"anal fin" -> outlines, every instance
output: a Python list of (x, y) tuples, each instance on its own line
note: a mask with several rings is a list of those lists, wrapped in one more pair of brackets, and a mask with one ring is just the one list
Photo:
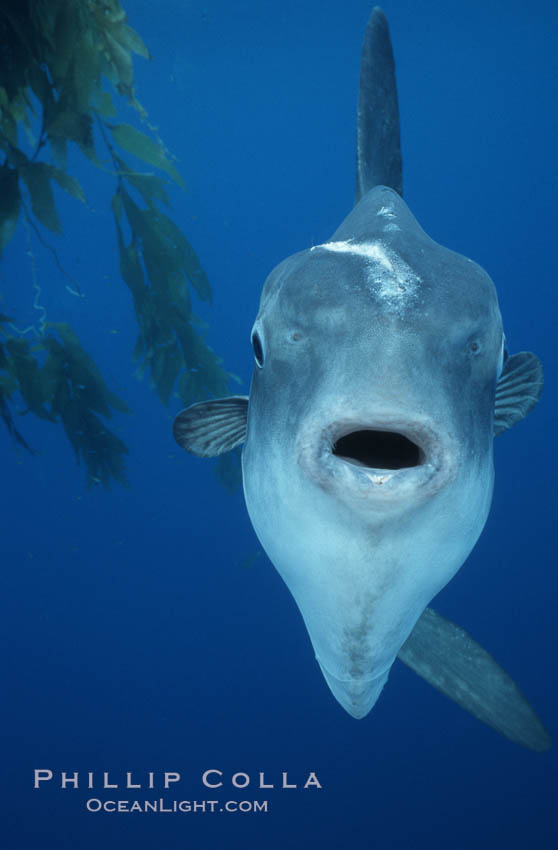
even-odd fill
[(474, 716), (511, 740), (534, 751), (546, 751), (551, 745), (551, 738), (531, 706), (512, 679), (495, 660), (460, 627), (438, 614), (432, 608), (426, 608), (409, 637), (398, 653), (398, 658), (430, 684), (449, 697)]

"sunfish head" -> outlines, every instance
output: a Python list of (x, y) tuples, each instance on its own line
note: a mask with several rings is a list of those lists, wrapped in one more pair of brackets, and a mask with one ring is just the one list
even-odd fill
[(427, 604), (458, 570), (474, 545), (486, 521), (493, 488), (492, 442), (495, 388), (504, 358), (503, 330), (495, 288), (488, 275), (472, 261), (436, 244), (424, 233), (398, 194), (382, 185), (367, 192), (329, 241), (282, 261), (266, 281), (252, 335), (256, 364), (251, 388), (243, 466), (245, 497), (251, 520), (265, 550), (290, 589), (305, 620), (320, 667), (336, 699), (355, 717), (363, 717), (376, 702), (394, 659)]

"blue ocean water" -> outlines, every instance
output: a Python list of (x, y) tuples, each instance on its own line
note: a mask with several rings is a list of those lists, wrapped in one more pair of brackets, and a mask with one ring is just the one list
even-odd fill
[[(397, 663), (378, 703), (366, 720), (354, 721), (337, 705), (322, 679), (298, 611), (274, 569), (260, 551), (239, 493), (228, 494), (205, 462), (185, 456), (172, 440), (171, 426), (180, 402), (162, 408), (147, 383), (136, 380), (131, 355), (136, 333), (129, 294), (120, 280), (109, 189), (77, 156), (75, 166), (95, 214), (60, 198), (65, 235), (57, 248), (86, 297), (73, 298), (47, 252), (36, 251), (38, 278), (49, 320), (71, 322), (117, 392), (135, 412), (112, 421), (129, 446), (129, 489), (89, 490), (60, 429), (24, 416), (19, 425), (40, 456), (16, 452), (2, 433), (3, 509), (1, 592), (2, 745), (0, 846), (6, 850), (160, 850), (410, 850), (470, 850), (478, 848), (554, 848), (558, 846), (556, 749), (540, 754), (522, 750), (475, 720)], [(496, 282), (510, 351), (534, 350), (546, 366), (543, 398), (530, 418), (496, 440), (496, 486), (492, 512), (482, 537), (462, 570), (436, 600), (437, 609), (469, 630), (516, 679), (552, 733), (558, 734), (554, 549), (556, 461), (550, 443), (556, 427), (556, 152), (557, 12), (554, 3), (385, 0), (397, 65), (403, 143), (405, 199), (431, 237), (479, 262)], [(248, 393), (252, 359), (249, 337), (263, 280), (281, 258), (327, 239), (353, 204), (356, 103), (361, 41), (371, 7), (363, 0), (284, 0), (282, 4), (128, 0), (129, 21), (144, 37), (154, 58), (136, 63), (137, 93), (179, 164), (188, 192), (173, 194), (173, 213), (201, 258), (213, 287), (214, 305), (197, 309), (209, 325), (208, 339)], [(268, 812), (111, 813), (87, 811), (86, 800), (160, 799), (269, 801)], [(31, 267), (20, 232), (2, 268), (3, 312), (18, 311), (22, 323), (34, 321)], [(129, 770), (141, 790), (99, 788), (104, 770), (121, 787)], [(222, 770), (224, 786), (210, 792), (199, 779), (206, 769)], [(61, 771), (80, 773), (80, 788), (60, 788)], [(181, 782), (166, 791), (160, 787), (163, 771), (181, 773)], [(52, 770), (53, 779), (33, 789), (33, 770)], [(233, 788), (229, 778), (238, 771), (252, 777), (248, 788)], [(301, 788), (312, 770), (323, 788)], [(258, 789), (260, 771), (275, 789)], [(84, 788), (88, 771), (95, 773), (95, 789)], [(283, 771), (296, 789), (280, 789)], [(152, 771), (155, 789), (145, 788)]]

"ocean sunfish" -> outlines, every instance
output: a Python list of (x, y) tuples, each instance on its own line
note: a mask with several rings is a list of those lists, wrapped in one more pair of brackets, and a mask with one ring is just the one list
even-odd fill
[(236, 396), (194, 404), (177, 415), (173, 435), (181, 446), (198, 456), (215, 456), (242, 444), (242, 471), (246, 505), (258, 539), (293, 596), (305, 622), (322, 674), (338, 702), (355, 718), (363, 718), (376, 703), (397, 656), (459, 704), (512, 739), (534, 749), (546, 749), (551, 741), (531, 708), (507, 674), (464, 631), (426, 607), (466, 561), (486, 522), (493, 492), (493, 437), (527, 415), (538, 399), (543, 381), (539, 358), (527, 351), (508, 357), (495, 286), (486, 272), (471, 260), (435, 243), (421, 228), (403, 200), (398, 106), (393, 58), (386, 17), (377, 7), (368, 22), (362, 56), (357, 128), (357, 173), (355, 206), (328, 241), (286, 258), (267, 277), (251, 335), (255, 364), (249, 397)]

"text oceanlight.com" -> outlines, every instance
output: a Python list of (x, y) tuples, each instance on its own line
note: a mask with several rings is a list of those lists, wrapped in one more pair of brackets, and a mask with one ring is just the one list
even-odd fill
[(165, 800), (161, 798), (157, 800), (130, 801), (126, 800), (102, 800), (95, 798), (86, 801), (86, 809), (90, 812), (129, 813), (214, 813), (218, 812), (235, 813), (266, 813), (269, 809), (269, 800), (263, 800), (229, 800), (225, 801), (209, 800), (194, 801), (184, 800)]

